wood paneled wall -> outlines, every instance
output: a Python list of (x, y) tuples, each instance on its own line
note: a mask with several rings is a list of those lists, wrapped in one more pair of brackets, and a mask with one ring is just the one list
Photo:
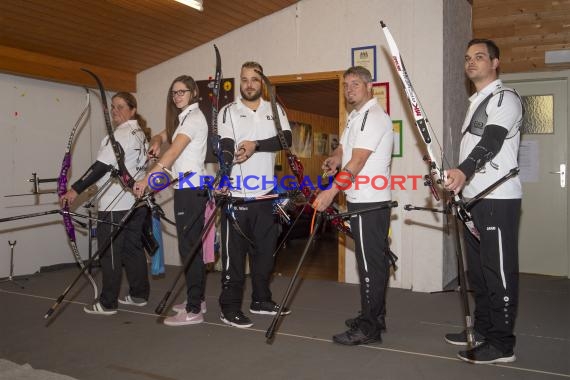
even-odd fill
[(570, 0), (473, 0), (473, 36), (477, 38), (489, 38), (494, 40), (501, 50), (501, 71), (505, 73), (540, 71), (550, 71), (570, 69), (570, 63), (553, 65), (545, 65), (545, 52), (552, 50), (563, 50), (570, 49)]
[[(299, 158), (304, 167), (304, 175), (309, 176), (314, 183), (316, 183), (317, 177), (321, 175), (322, 171), (321, 167), (322, 163), (326, 158), (326, 156), (318, 155), (315, 154), (315, 133), (325, 133), (339, 135), (339, 119), (295, 110), (287, 109), (287, 116), (290, 121), (296, 121), (312, 125), (313, 141), (312, 153), (311, 158)], [(278, 176), (287, 175), (291, 175), (292, 173), (286, 162), (285, 153), (282, 151), (283, 159), (283, 170), (276, 173)]]

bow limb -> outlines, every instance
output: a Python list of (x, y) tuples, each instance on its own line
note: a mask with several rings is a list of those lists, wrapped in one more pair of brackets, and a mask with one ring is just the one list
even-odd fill
[[(86, 90), (86, 104), (70, 133), (60, 172), (58, 179), (58, 196), (61, 197), (67, 192), (68, 174), (71, 167), (71, 151), (73, 144), (75, 135), (82, 125), (84, 118), (90, 107), (90, 95), (88, 90)], [(69, 213), (69, 206), (67, 203), (63, 205), (61, 214), (72, 251), (74, 257), (76, 261), (89, 280), (94, 290), (94, 299), (97, 299), (98, 295), (98, 288), (92, 276), (87, 272), (77, 246), (74, 225), (71, 217)]]
[[(214, 81), (213, 86), (212, 111), (212, 125), (210, 133), (215, 136), (219, 137), (218, 133), (217, 118), (219, 111), (220, 89), (221, 82), (222, 76), (222, 71), (221, 56), (218, 47), (214, 44), (215, 53), (216, 59), (216, 65)], [(212, 147), (219, 152), (219, 145)]]
[[(433, 195), (439, 201), (437, 193), (430, 179), (434, 177), (437, 184), (442, 185), (444, 181), (444, 174), (442, 166), (437, 162), (437, 158), (434, 154), (432, 148), (433, 141), (430, 132), (433, 130), (424, 110), (415, 92), (406, 70), (397, 45), (387, 26), (381, 20), (380, 22), (391, 53), (394, 66), (404, 88), (409, 105), (413, 114), (415, 123), (421, 135), (427, 150), (429, 158), (428, 161), (431, 178), (427, 180)], [(475, 238), (479, 239), (479, 232), (476, 228), (469, 212), (465, 207), (463, 197), (452, 192), (444, 192), (451, 196), (453, 209), (455, 213), (468, 229)], [(435, 141), (442, 152), (441, 146), (434, 135)]]
[(220, 136), (218, 132), (218, 118), (220, 99), (220, 89), (222, 77), (222, 67), (221, 56), (218, 47), (214, 44), (216, 60), (216, 66), (213, 87), (212, 107), (210, 135), (213, 152), (219, 164), (218, 172), (216, 174), (216, 178), (213, 185), (215, 185), (225, 176), (229, 177), (231, 173), (231, 164), (226, 163), (223, 156), (220, 144)]
[(432, 176), (440, 183), (443, 179), (443, 170), (441, 164), (439, 164), (433, 150), (434, 139), (442, 152), (441, 146), (435, 136), (432, 137), (431, 132), (433, 130), (422, 105), (417, 96), (407, 72), (397, 45), (386, 25), (381, 22), (382, 27), (392, 55), (392, 59), (394, 66), (404, 88), (409, 105), (412, 111), (415, 123), (425, 144), (431, 166), (430, 171)]
[[(218, 48), (214, 43), (214, 47), (216, 59), (216, 66), (213, 86), (212, 109), (211, 127), (209, 131), (214, 155), (218, 161), (219, 167), (212, 185), (214, 187), (218, 186), (220, 182), (224, 177), (229, 178), (232, 169), (233, 163), (226, 163), (223, 157), (223, 153), (220, 144), (220, 136), (218, 132), (218, 118), (220, 99), (220, 89), (222, 77), (222, 67), (221, 56)], [(235, 216), (235, 212), (231, 196), (228, 199), (226, 206), (226, 211), (233, 226), (248, 242), (254, 246), (256, 244), (243, 231), (240, 227)], [(232, 131), (234, 127), (232, 121)], [(234, 132), (234, 142), (235, 140), (235, 130)], [(215, 199), (212, 195), (211, 200)]]
[(100, 93), (105, 123), (109, 141), (113, 150), (117, 163), (118, 171), (118, 175), (123, 187), (130, 189), (133, 188), (135, 181), (129, 172), (125, 165), (124, 155), (124, 151), (120, 143), (116, 141), (109, 113), (107, 102), (105, 89), (100, 79), (96, 74), (89, 70), (81, 67), (81, 70), (87, 73), (94, 78), (98, 86)]

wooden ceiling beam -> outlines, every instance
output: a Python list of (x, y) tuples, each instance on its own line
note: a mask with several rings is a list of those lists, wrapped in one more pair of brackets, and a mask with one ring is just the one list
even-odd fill
[(0, 45), (0, 72), (17, 75), (28, 76), (33, 78), (52, 81), (69, 84), (95, 88), (96, 84), (90, 76), (79, 69), (83, 68), (89, 69), (98, 75), (105, 86), (106, 90), (136, 92), (136, 73), (127, 72), (59, 58)]

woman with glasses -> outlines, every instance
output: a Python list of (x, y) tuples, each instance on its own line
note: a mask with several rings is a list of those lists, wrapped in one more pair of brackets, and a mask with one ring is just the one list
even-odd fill
[[(175, 326), (198, 324), (204, 321), (203, 314), (207, 311), (204, 299), (205, 279), (205, 269), (201, 248), (195, 253), (190, 250), (199, 241), (204, 223), (204, 214), (207, 198), (206, 192), (199, 187), (199, 180), (205, 173), (205, 162), (208, 131), (207, 121), (198, 106), (199, 90), (193, 78), (185, 74), (174, 79), (168, 91), (166, 111), (166, 128), (151, 139), (149, 153), (159, 157), (162, 143), (170, 143), (169, 147), (142, 180), (136, 182), (134, 189), (136, 196), (142, 196), (149, 185), (153, 190), (159, 190), (156, 178), (164, 178), (165, 173), (180, 180), (175, 186), (174, 195), (174, 209), (177, 232), (179, 253), (184, 264), (188, 258), (192, 260), (186, 272), (187, 297), (185, 302), (172, 308), (178, 313), (164, 320), (164, 325)], [(183, 178), (184, 173), (192, 172), (192, 177)]]

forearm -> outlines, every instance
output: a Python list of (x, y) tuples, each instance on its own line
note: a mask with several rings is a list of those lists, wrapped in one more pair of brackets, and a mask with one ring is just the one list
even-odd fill
[(157, 143), (161, 145), (166, 142), (166, 131), (164, 130), (159, 133), (153, 136), (150, 140), (150, 145), (152, 145), (155, 143)]
[(366, 162), (366, 160), (361, 158), (352, 157), (341, 170), (342, 171), (346, 171), (354, 175), (354, 176), (358, 175), (363, 168)]
[(161, 171), (167, 172), (165, 173), (172, 175), (171, 168), (177, 157), (177, 156), (172, 150), (167, 150), (154, 165), (152, 165), (148, 173), (153, 173)]
[(344, 166), (341, 170), (347, 172), (353, 176), (357, 176), (361, 171), (365, 165), (372, 152), (372, 151), (366, 149), (358, 148), (353, 148), (351, 158)]

